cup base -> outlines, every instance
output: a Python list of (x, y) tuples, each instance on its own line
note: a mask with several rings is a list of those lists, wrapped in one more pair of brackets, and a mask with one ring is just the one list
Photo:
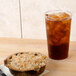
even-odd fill
[(50, 59), (57, 60), (63, 60), (67, 58), (69, 57), (67, 56), (63, 58), (59, 58), (51, 57), (49, 56)]

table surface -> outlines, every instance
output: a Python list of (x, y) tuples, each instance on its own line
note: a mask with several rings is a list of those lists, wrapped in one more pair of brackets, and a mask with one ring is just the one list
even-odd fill
[[(4, 59), (11, 54), (18, 52), (24, 51), (28, 51), (39, 52), (43, 53), (48, 56), (47, 45), (47, 44), (46, 40), (42, 40), (30, 39), (24, 39), (10, 38), (0, 38), (0, 65), (3, 64)], [(49, 72), (45, 75), (43, 76), (76, 76), (76, 42), (70, 42), (70, 44), (69, 57), (67, 59), (61, 60), (53, 60), (48, 58), (48, 62), (46, 68)]]

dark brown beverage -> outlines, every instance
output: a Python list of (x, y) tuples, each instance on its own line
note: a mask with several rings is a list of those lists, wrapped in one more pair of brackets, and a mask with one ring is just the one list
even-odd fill
[(46, 13), (46, 26), (47, 36), (48, 48), (49, 56), (50, 58), (58, 60), (67, 58), (68, 56), (69, 45), (70, 33), (71, 19), (70, 15), (68, 13), (62, 12), (57, 11), (58, 12), (54, 13), (49, 14), (51, 13)]

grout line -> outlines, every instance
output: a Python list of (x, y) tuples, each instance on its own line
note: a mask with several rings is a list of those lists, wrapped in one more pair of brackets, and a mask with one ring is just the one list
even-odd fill
[(20, 0), (19, 1), (19, 8), (20, 20), (20, 30), (21, 38), (23, 38), (23, 34), (22, 27), (22, 21), (21, 10), (21, 4)]

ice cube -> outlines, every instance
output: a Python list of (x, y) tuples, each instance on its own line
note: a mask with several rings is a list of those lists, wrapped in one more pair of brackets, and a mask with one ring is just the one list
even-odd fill
[(69, 14), (68, 14), (64, 12), (58, 12), (60, 13), (55, 13), (56, 16), (59, 16), (57, 17), (63, 19), (69, 17)]

